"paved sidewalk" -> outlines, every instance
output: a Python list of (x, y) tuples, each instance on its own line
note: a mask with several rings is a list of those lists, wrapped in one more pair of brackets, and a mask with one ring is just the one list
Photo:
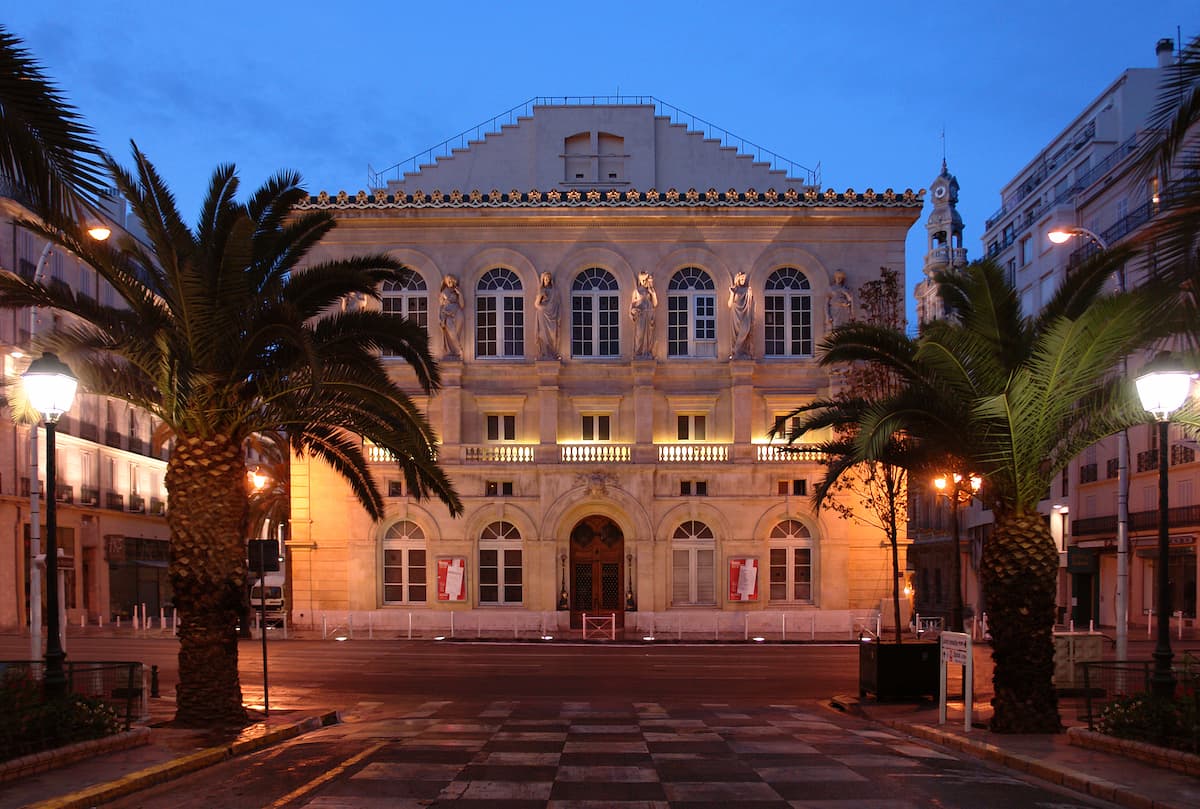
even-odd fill
[[(321, 709), (276, 711), (237, 732), (223, 732), (169, 727), (169, 722), (174, 714), (174, 701), (157, 699), (151, 701), (150, 727), (135, 728), (146, 736), (144, 743), (109, 752), (102, 752), (63, 766), (54, 766), (18, 780), (0, 784), (0, 809), (35, 807), (39, 809), (68, 809), (92, 807), (204, 768), (235, 756), (243, 755), (338, 721), (337, 712)], [(53, 760), (54, 753), (42, 754)]]

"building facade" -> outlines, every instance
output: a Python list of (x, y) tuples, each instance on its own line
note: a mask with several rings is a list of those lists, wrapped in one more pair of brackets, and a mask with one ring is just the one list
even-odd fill
[[(1161, 192), (1158, 178), (1136, 172), (1137, 151), (1149, 136), (1145, 128), (1166, 71), (1174, 64), (1172, 40), (1156, 43), (1156, 67), (1127, 69), (1099, 94), (1001, 190), (1002, 207), (987, 220), (982, 240), (986, 255), (1004, 267), (1020, 291), (1023, 310), (1035, 313), (1064, 283), (1070, 283), (1072, 268), (1102, 246), (1115, 247), (1154, 217)], [(1117, 618), (1119, 456), (1116, 436), (1089, 448), (1051, 487), (1040, 507), (1060, 548), (1059, 621), (1080, 628), (1115, 625)], [(1157, 552), (1158, 452), (1156, 429), (1149, 425), (1128, 431), (1129, 450), (1128, 531), (1129, 540), (1127, 598), (1129, 626), (1146, 626), (1152, 619)], [(1200, 472), (1193, 441), (1172, 429), (1170, 452), (1171, 555), (1169, 562), (1173, 606), (1188, 621), (1195, 619), (1197, 575), (1196, 536), (1200, 523), (1194, 492)], [(978, 545), (990, 530), (990, 513), (976, 507), (964, 516), (964, 587), (978, 607), (984, 607), (975, 575)], [(1153, 254), (1132, 260), (1112, 283), (1132, 288), (1154, 271)], [(1066, 229), (1077, 232), (1062, 245), (1052, 242), (1048, 234)], [(1127, 364), (1132, 378), (1147, 358), (1130, 357)]]
[[(166, 575), (169, 542), (166, 523), (165, 452), (151, 445), (155, 425), (148, 415), (119, 402), (81, 393), (57, 425), (57, 485), (55, 489), (58, 546), (64, 553), (59, 567), (63, 577), (62, 597), (68, 624), (111, 622), (118, 617), (131, 618), (136, 607), (157, 618), (163, 608), (169, 612), (170, 590)], [(31, 427), (14, 422), (7, 408), (0, 434), (0, 531), (7, 547), (0, 564), (0, 629), (30, 626), (30, 574), (33, 545), (31, 488), (37, 493), (38, 541), (44, 536), (46, 457), (42, 431), (31, 445)], [(68, 252), (48, 245), (18, 223), (31, 214), (11, 195), (0, 193), (0, 269), (52, 284), (66, 284), (78, 293), (114, 306), (117, 297), (90, 267)], [(4, 383), (9, 396), (18, 395), (19, 377), (31, 360), (31, 338), (61, 317), (53, 313), (0, 309), (0, 345)], [(111, 203), (109, 221), (117, 231), (124, 226), (123, 208)]]
[[(465, 515), (453, 520), (441, 504), (409, 498), (395, 466), (376, 455), (374, 471), (387, 494), (388, 516), (373, 523), (330, 469), (311, 459), (293, 462), (288, 542), (293, 622), (300, 627), (345, 622), (381, 628), (517, 634), (582, 626), (586, 614), (644, 634), (844, 634), (871, 623), (893, 582), (883, 532), (815, 512), (808, 494), (824, 469), (813, 450), (786, 451), (770, 434), (796, 406), (830, 394), (837, 381), (814, 358), (825, 331), (855, 314), (854, 290), (885, 266), (903, 269), (905, 234), (921, 211), (921, 196), (910, 191), (822, 191), (812, 182), (675, 122), (648, 103), (577, 104), (548, 102), (481, 139), (401, 176), (372, 193), (319, 195), (308, 206), (333, 212), (340, 223), (311, 258), (384, 250), (411, 268), (405, 280), (382, 290), (382, 307), (425, 325), (441, 368), (442, 389), (422, 403), (440, 436), (439, 459), (464, 499)], [(413, 385), (404, 363), (396, 361), (396, 379)]]

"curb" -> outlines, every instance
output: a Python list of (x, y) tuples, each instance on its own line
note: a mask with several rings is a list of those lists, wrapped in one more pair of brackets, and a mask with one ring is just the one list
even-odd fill
[(1156, 800), (1106, 780), (1094, 777), (1069, 768), (1051, 765), (1042, 760), (1006, 751), (994, 745), (969, 739), (924, 725), (916, 725), (900, 720), (878, 719), (881, 723), (919, 738), (946, 746), (1002, 765), (1007, 768), (1028, 774), (1065, 788), (1134, 809), (1189, 809), (1185, 806)]
[(337, 711), (331, 711), (306, 718), (294, 723), (269, 729), (256, 736), (209, 748), (125, 776), (114, 781), (100, 784), (69, 794), (31, 805), (28, 809), (86, 809), (180, 777), (226, 760), (250, 753), (325, 726), (340, 723), (341, 719)]
[(0, 784), (20, 779), (32, 775), (72, 764), (87, 758), (149, 744), (151, 732), (149, 727), (136, 727), (126, 731), (98, 739), (82, 741), (73, 744), (20, 757), (0, 764)]

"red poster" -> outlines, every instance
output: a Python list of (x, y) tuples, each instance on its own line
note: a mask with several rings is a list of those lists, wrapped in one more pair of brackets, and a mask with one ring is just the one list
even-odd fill
[(465, 557), (446, 557), (437, 560), (438, 589), (438, 601), (464, 601), (466, 596), (465, 583)]
[(729, 580), (728, 597), (730, 601), (758, 601), (758, 559), (750, 557), (732, 557), (729, 563)]

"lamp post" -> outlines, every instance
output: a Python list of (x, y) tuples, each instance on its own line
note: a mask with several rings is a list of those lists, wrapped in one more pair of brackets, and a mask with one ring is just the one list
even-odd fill
[[(38, 430), (36, 424), (29, 430), (30, 448), (30, 565), (29, 569), (31, 660), (42, 656), (41, 643), (41, 607), (42, 593), (41, 582), (35, 561), (41, 553), (40, 540), (40, 497), (37, 453), (38, 439)], [(40, 253), (34, 269), (33, 280), (41, 285), (45, 279), (45, 269), (54, 253), (55, 243), (48, 240)], [(106, 241), (111, 234), (111, 230), (103, 220), (93, 220), (87, 224), (87, 233), (94, 241)], [(30, 307), (30, 343), (36, 334), (38, 322), (38, 307)]]
[(1159, 497), (1158, 522), (1158, 555), (1156, 577), (1157, 642), (1153, 653), (1154, 669), (1151, 679), (1152, 692), (1159, 697), (1174, 698), (1176, 680), (1171, 665), (1173, 657), (1170, 640), (1171, 595), (1169, 591), (1168, 466), (1169, 418), (1185, 401), (1190, 390), (1192, 375), (1177, 358), (1167, 352), (1160, 352), (1144, 369), (1135, 382), (1142, 407), (1154, 416), (1158, 425)]
[[(258, 542), (257, 571), (260, 597), (259, 608), (259, 617), (263, 672), (263, 688), (264, 716), (269, 716), (268, 663), (267, 642), (266, 600), (267, 586), (265, 580), (265, 574), (267, 565), (265, 560), (267, 542)], [(261, 492), (270, 480), (267, 476), (257, 469), (248, 473), (248, 480), (255, 493)], [(271, 569), (278, 569), (277, 565)]]
[(67, 683), (63, 665), (65, 657), (60, 638), (56, 508), (56, 479), (55, 428), (59, 419), (71, 406), (77, 386), (77, 379), (66, 364), (55, 355), (48, 352), (33, 362), (22, 375), (27, 397), (32, 407), (41, 414), (46, 430), (46, 469), (48, 496), (46, 500), (46, 555), (47, 637), (45, 659), (44, 690), (47, 698), (56, 698), (65, 695)]
[(950, 631), (963, 632), (963, 603), (961, 581), (961, 550), (960, 529), (958, 517), (960, 498), (966, 497), (960, 502), (967, 503), (977, 493), (981, 485), (981, 478), (973, 475), (966, 478), (957, 473), (950, 475), (942, 475), (934, 479), (934, 486), (950, 500), (951, 510), (952, 556), (952, 574)]
[[(1116, 629), (1116, 660), (1126, 660), (1128, 656), (1129, 556), (1129, 495), (1130, 475), (1128, 431), (1122, 430), (1117, 433), (1118, 486), (1117, 501), (1117, 565), (1114, 598)], [(1102, 250), (1109, 250), (1109, 244), (1095, 232), (1081, 226), (1060, 227), (1048, 232), (1047, 237), (1053, 244), (1064, 244), (1075, 236), (1082, 236), (1091, 240)], [(1115, 273), (1118, 293), (1126, 292), (1126, 277), (1123, 263)], [(1123, 377), (1127, 372), (1127, 360), (1122, 356), (1120, 368)]]

